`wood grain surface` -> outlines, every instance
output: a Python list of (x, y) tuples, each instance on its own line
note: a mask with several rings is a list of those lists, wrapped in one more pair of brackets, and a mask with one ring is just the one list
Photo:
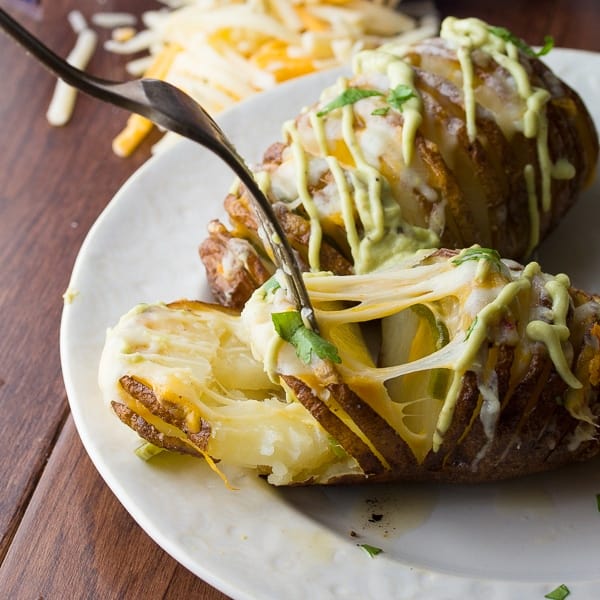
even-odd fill
[[(80, 96), (72, 122), (64, 128), (51, 128), (44, 117), (55, 80), (5, 36), (0, 34), (0, 415), (0, 438), (3, 442), (0, 457), (0, 598), (38, 599), (87, 598), (193, 598), (212, 600), (226, 597), (184, 569), (159, 548), (127, 514), (94, 469), (81, 444), (72, 421), (61, 376), (58, 343), (62, 299), (77, 252), (90, 226), (117, 189), (149, 155), (149, 142), (126, 161), (114, 156), (109, 147), (127, 117), (123, 112)], [(600, 51), (600, 2), (596, 0), (555, 0), (484, 2), (476, 0), (439, 0), (438, 5), (443, 14), (472, 15), (506, 27), (535, 44), (547, 34), (554, 35), (557, 45)], [(66, 14), (75, 7), (88, 17), (96, 11), (124, 10), (137, 12), (160, 5), (148, 0), (46, 0), (38, 11), (23, 10), (26, 3), (0, 1), (1, 5), (63, 56), (74, 44), (74, 36), (66, 23)], [(124, 59), (99, 48), (87, 70), (108, 78), (125, 78)]]

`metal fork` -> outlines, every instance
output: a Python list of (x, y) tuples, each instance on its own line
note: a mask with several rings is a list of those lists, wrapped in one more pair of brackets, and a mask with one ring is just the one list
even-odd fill
[(253, 199), (259, 225), (265, 234), (261, 237), (270, 247), (276, 264), (284, 273), (297, 308), (314, 331), (318, 332), (315, 314), (306, 289), (300, 268), (285, 234), (272, 209), (271, 204), (256, 182), (252, 173), (229, 139), (202, 106), (182, 91), (166, 82), (154, 79), (142, 79), (123, 82), (115, 82), (94, 77), (74, 67), (57, 55), (0, 8), (0, 26), (16, 41), (28, 50), (35, 58), (66, 83), (91, 96), (143, 116), (164, 128), (179, 134), (209, 149), (224, 161), (243, 182)]

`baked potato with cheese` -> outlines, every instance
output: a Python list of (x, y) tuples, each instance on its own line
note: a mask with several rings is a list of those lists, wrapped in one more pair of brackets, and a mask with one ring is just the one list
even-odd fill
[[(524, 261), (564, 216), (581, 190), (592, 181), (598, 156), (598, 138), (590, 116), (579, 96), (549, 70), (531, 49), (505, 31), (474, 19), (445, 19), (440, 37), (401, 47), (392, 44), (359, 53), (354, 60), (352, 76), (324, 91), (318, 101), (284, 126), (284, 139), (267, 150), (255, 172), (305, 269), (343, 274), (372, 272), (424, 247), (464, 248), (476, 244), (496, 249), (504, 257)], [(225, 198), (230, 227), (214, 221), (199, 251), (215, 298), (224, 305), (241, 309), (253, 290), (273, 273), (273, 264), (260, 239), (252, 203), (241, 184)]]
[(279, 271), (256, 290), (241, 312), (206, 303), (187, 301), (135, 307), (108, 334), (100, 366), (100, 384), (104, 397), (122, 421), (155, 446), (206, 458), (217, 471), (219, 464), (254, 468), (274, 485), (321, 484), (410, 480), (477, 482), (520, 476), (592, 457), (600, 450), (597, 434), (600, 373), (600, 303), (597, 298), (572, 288), (566, 275), (545, 275), (536, 262), (524, 266), (501, 258), (495, 251), (476, 246), (463, 250), (423, 250), (380, 272), (339, 276), (323, 272), (304, 275), (320, 327), (319, 335), (304, 326)]

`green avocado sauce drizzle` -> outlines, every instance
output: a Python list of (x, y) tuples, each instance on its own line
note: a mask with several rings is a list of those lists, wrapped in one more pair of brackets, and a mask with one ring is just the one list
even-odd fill
[[(507, 309), (520, 293), (530, 288), (533, 278), (541, 272), (539, 264), (532, 262), (525, 267), (519, 277), (505, 285), (494, 300), (488, 304), (477, 314), (466, 332), (465, 341), (466, 347), (456, 364), (453, 379), (439, 416), (433, 441), (433, 448), (436, 452), (443, 442), (443, 438), (452, 420), (464, 373), (471, 367), (480, 348), (485, 342), (490, 324), (494, 322), (503, 311)], [(568, 340), (569, 334), (566, 318), (570, 303), (569, 289), (570, 285), (569, 278), (562, 273), (547, 281), (544, 288), (553, 303), (544, 320), (535, 318), (527, 324), (525, 331), (528, 338), (533, 342), (543, 343), (559, 375), (571, 389), (580, 389), (582, 385), (572, 372), (566, 358), (562, 344)], [(464, 250), (451, 262), (457, 267), (470, 260), (477, 260), (494, 264), (500, 271), (504, 266), (494, 250), (475, 247)]]
[(551, 189), (552, 179), (572, 179), (575, 175), (575, 169), (566, 159), (558, 159), (556, 163), (552, 163), (549, 153), (548, 142), (548, 122), (546, 112), (546, 106), (552, 95), (545, 89), (532, 87), (528, 74), (519, 59), (519, 51), (531, 57), (539, 57), (547, 54), (554, 46), (553, 39), (549, 36), (544, 37), (544, 45), (540, 51), (536, 52), (507, 29), (500, 27), (492, 27), (477, 18), (461, 19), (449, 17), (443, 21), (440, 37), (454, 44), (463, 75), (463, 92), (468, 135), (471, 142), (475, 142), (477, 136), (476, 117), (475, 76), (472, 54), (477, 50), (485, 52), (491, 56), (497, 64), (506, 69), (514, 79), (519, 95), (525, 103), (525, 111), (522, 118), (521, 129), (526, 138), (536, 138), (542, 201), (538, 202), (534, 166), (527, 164), (523, 173), (529, 200), (530, 222), (530, 238), (526, 254), (530, 254), (539, 242), (540, 206), (543, 212), (548, 212), (551, 208)]

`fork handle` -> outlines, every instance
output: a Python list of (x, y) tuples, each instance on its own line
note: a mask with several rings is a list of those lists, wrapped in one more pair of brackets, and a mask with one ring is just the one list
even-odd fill
[(39, 40), (23, 27), (0, 7), (0, 25), (5, 32), (26, 49), (48, 69), (67, 83), (84, 91), (79, 79), (83, 72), (70, 65)]

